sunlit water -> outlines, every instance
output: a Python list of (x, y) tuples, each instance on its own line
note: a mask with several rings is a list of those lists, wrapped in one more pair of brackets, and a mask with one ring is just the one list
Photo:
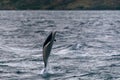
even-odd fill
[[(0, 80), (120, 80), (120, 11), (0, 11)], [(49, 69), (54, 73), (45, 77), (41, 76), (41, 70), (43, 69), (42, 50), (42, 46), (44, 41), (49, 34), (49, 33), (54, 30), (58, 31), (57, 32), (56, 37), (56, 43), (55, 41), (53, 47), (49, 61)]]

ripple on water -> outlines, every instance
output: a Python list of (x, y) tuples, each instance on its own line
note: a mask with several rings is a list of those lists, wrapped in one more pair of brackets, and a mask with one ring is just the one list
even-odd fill
[[(0, 79), (3, 80), (18, 80), (16, 79), (25, 80), (119, 80), (120, 78), (120, 61), (119, 63), (120, 57), (119, 51), (120, 45), (120, 35), (119, 20), (120, 16), (119, 15), (120, 11), (64, 11), (0, 11), (0, 16), (1, 14), (0, 21), (1, 21), (0, 32), (1, 36), (0, 37), (1, 42), (0, 43)], [(50, 74), (45, 78), (40, 75), (40, 71), (43, 69), (44, 65), (43, 66), (42, 51), (42, 47), (44, 40), (51, 31), (51, 30), (55, 30), (57, 31), (56, 38), (56, 42), (54, 43), (50, 58), (49, 59), (49, 69), (53, 71), (54, 74)]]

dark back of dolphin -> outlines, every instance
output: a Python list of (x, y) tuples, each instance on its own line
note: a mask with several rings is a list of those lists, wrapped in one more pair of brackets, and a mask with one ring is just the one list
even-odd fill
[(44, 67), (46, 68), (48, 60), (52, 47), (53, 43), (55, 39), (55, 36), (56, 32), (51, 32), (45, 41), (43, 45), (43, 55)]
[(52, 40), (52, 32), (51, 32), (45, 41), (43, 45), (43, 49), (44, 48), (46, 44)]

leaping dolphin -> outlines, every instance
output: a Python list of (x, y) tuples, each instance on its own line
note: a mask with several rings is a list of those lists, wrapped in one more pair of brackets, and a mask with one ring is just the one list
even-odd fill
[(47, 67), (48, 59), (50, 55), (51, 50), (53, 45), (53, 43), (55, 40), (56, 31), (52, 31), (54, 32), (51, 32), (45, 41), (43, 45), (43, 54), (44, 68), (46, 68)]

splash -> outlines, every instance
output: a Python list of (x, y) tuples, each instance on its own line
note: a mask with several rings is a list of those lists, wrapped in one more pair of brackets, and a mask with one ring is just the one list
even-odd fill
[(50, 77), (50, 76), (55, 74), (52, 70), (47, 68), (43, 68), (41, 71), (40, 75), (44, 78), (46, 78)]

